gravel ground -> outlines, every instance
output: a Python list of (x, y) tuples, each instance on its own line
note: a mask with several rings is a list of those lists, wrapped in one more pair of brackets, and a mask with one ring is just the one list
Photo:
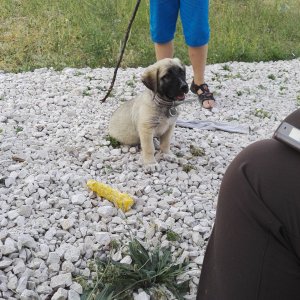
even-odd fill
[[(190, 269), (186, 276), (191, 278), (191, 294), (186, 299), (195, 299), (195, 292), (207, 241), (213, 225), (218, 191), (224, 172), (231, 161), (244, 147), (255, 141), (270, 137), (283, 118), (296, 108), (300, 101), (300, 59), (263, 63), (240, 63), (232, 62), (207, 66), (206, 78), (218, 101), (218, 107), (212, 112), (201, 108), (197, 101), (181, 106), (180, 119), (214, 120), (249, 127), (249, 134), (230, 133), (222, 131), (191, 129), (176, 127), (171, 147), (174, 154), (181, 158), (179, 163), (160, 160), (161, 171), (151, 174), (145, 173), (139, 163), (140, 153), (138, 148), (124, 146), (114, 149), (106, 139), (108, 122), (111, 114), (120, 103), (130, 99), (144, 88), (139, 79), (144, 68), (119, 70), (113, 94), (104, 104), (99, 101), (104, 95), (113, 74), (113, 69), (72, 69), (68, 68), (58, 72), (51, 69), (40, 69), (30, 72), (15, 74), (0, 72), (0, 197), (1, 201), (0, 224), (0, 299), (79, 299), (83, 289), (75, 280), (76, 275), (91, 276), (87, 261), (97, 256), (103, 256), (110, 248), (109, 244), (113, 239), (123, 245), (134, 235), (149, 248), (159, 245), (172, 247), (173, 255), (178, 261), (188, 257), (190, 261)], [(99, 180), (133, 196), (135, 200), (134, 207), (124, 215), (109, 202), (96, 196), (86, 188), (87, 179)], [(122, 247), (113, 251), (113, 259), (128, 261)], [(177, 241), (169, 241), (166, 234), (168, 230), (178, 233), (181, 238)], [(192, 79), (191, 67), (187, 67), (188, 82)], [(194, 99), (195, 95), (189, 94), (187, 99)]]

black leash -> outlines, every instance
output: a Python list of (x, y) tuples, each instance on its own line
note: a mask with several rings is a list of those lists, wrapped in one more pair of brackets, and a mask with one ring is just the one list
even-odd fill
[(106, 100), (109, 96), (113, 88), (117, 74), (117, 72), (123, 57), (128, 39), (131, 28), (140, 4), (141, 0), (137, 0), (134, 10), (127, 28), (126, 34), (124, 39), (122, 47), (117, 64), (115, 68), (113, 77), (111, 83), (111, 84), (105, 96), (101, 101), (102, 103), (106, 101)]

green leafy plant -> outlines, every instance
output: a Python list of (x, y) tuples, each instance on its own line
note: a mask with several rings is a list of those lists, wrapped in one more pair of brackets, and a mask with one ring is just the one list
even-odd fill
[(168, 241), (179, 241), (180, 239), (180, 235), (175, 232), (171, 230), (167, 230), (166, 235), (168, 237), (166, 237)]
[(193, 156), (204, 156), (205, 154), (205, 152), (203, 148), (200, 148), (193, 145), (190, 145), (190, 151)]
[(120, 246), (119, 242), (116, 240), (112, 240), (110, 243), (110, 248), (114, 250), (119, 250)]
[(162, 248), (157, 248), (151, 251), (147, 251), (138, 240), (134, 239), (129, 243), (129, 254), (132, 260), (132, 264), (127, 264), (113, 261), (110, 259), (100, 260), (96, 261), (96, 277), (93, 281), (92, 285), (85, 289), (81, 299), (86, 300), (90, 300), (94, 299), (101, 300), (107, 300), (111, 299), (118, 300), (124, 299), (128, 300), (132, 298), (133, 293), (140, 289), (144, 290), (151, 294), (165, 291), (164, 297), (170, 292), (177, 300), (184, 300), (183, 296), (189, 292), (189, 284), (188, 280), (180, 283), (177, 282), (177, 277), (184, 273), (187, 263), (177, 264), (173, 263), (170, 249)]
[(175, 155), (179, 158), (180, 158), (184, 157), (184, 153), (183, 153), (179, 151), (174, 153), (176, 154)]
[(114, 148), (119, 148), (121, 144), (121, 143), (114, 138), (108, 135), (106, 136), (106, 140), (110, 142), (110, 145)]
[(222, 66), (222, 69), (226, 71), (231, 71), (231, 69), (229, 65), (227, 64), (226, 64)]
[(164, 193), (169, 196), (170, 195), (171, 195), (173, 191), (171, 190), (173, 189), (168, 189), (167, 191), (166, 189)]
[(91, 95), (90, 90), (91, 92), (91, 87), (88, 86), (83, 92), (83, 96), (90, 96)]
[(262, 109), (258, 108), (256, 109), (255, 110), (254, 115), (260, 118), (270, 118), (270, 113)]
[(133, 80), (127, 80), (126, 83), (128, 86), (133, 88), (134, 86), (135, 88), (135, 81)]
[(196, 168), (192, 165), (190, 164), (186, 164), (184, 165), (183, 166), (183, 171), (187, 173), (188, 173), (192, 170)]
[(268, 74), (268, 79), (275, 80), (276, 79), (275, 75), (271, 74), (269, 76)]
[(19, 126), (16, 128), (16, 133), (22, 132), (23, 130), (23, 128)]

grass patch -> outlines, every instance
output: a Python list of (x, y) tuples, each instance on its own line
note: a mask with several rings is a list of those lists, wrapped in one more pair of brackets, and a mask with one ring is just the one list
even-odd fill
[(263, 109), (258, 108), (256, 109), (255, 110), (254, 114), (256, 117), (263, 118), (270, 118), (271, 116), (269, 112)]
[[(173, 263), (170, 249), (161, 248), (157, 248), (152, 251), (147, 251), (138, 240), (134, 239), (129, 244), (129, 254), (132, 260), (132, 264), (126, 264), (113, 261), (109, 258), (105, 260), (97, 260), (93, 271), (97, 274), (90, 286), (84, 286), (84, 292), (80, 299), (84, 300), (91, 299), (106, 300), (133, 299), (133, 292), (137, 291), (141, 288), (147, 292), (156, 299), (155, 295), (159, 294), (164, 295), (168, 300), (168, 295), (172, 294), (177, 300), (184, 300), (183, 296), (189, 292), (189, 285), (188, 281), (177, 283), (177, 277), (185, 272), (186, 263), (180, 264)], [(83, 285), (86, 282), (81, 280)]]
[[(48, 1), (32, 0), (23, 1), (17, 0), (1, 0), (0, 5), (0, 69), (14, 72), (31, 70), (43, 67), (52, 67), (57, 70), (66, 67), (110, 67), (115, 66), (128, 23), (135, 5), (135, 1), (127, 0), (118, 1), (104, 0), (86, 0), (82, 1), (68, 0), (63, 1), (57, 0)], [(232, 61), (264, 61), (284, 59), (289, 59), (300, 56), (299, 42), (300, 38), (300, 0), (250, 0), (246, 1), (236, 0), (211, 0), (210, 5), (210, 14), (211, 36), (208, 60), (208, 64)], [(123, 67), (147, 66), (155, 61), (154, 47), (149, 35), (149, 1), (142, 1), (132, 28), (122, 64)], [(190, 64), (180, 22), (179, 20), (175, 40), (175, 55), (183, 60), (186, 64)], [(229, 67), (225, 65), (222, 69), (229, 71)]]
[(190, 171), (194, 169), (195, 171), (196, 169), (196, 167), (190, 164), (184, 164), (186, 165), (182, 165), (184, 166), (182, 167), (184, 172), (189, 173)]
[(176, 157), (180, 158), (184, 157), (184, 153), (179, 151), (177, 152), (175, 152)]
[(180, 239), (180, 235), (175, 232), (171, 230), (167, 230), (166, 235), (166, 239), (169, 241), (179, 241)]
[(106, 137), (106, 141), (109, 141), (111, 146), (114, 148), (119, 148), (121, 145), (121, 143), (114, 138), (108, 135)]
[(204, 156), (205, 154), (205, 152), (203, 148), (200, 148), (193, 145), (190, 145), (190, 151), (193, 156)]
[(19, 126), (16, 128), (16, 133), (22, 132), (23, 130), (23, 128)]

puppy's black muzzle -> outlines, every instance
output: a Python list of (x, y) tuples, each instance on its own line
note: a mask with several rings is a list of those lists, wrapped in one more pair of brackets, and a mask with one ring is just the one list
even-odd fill
[(186, 94), (187, 92), (188, 94), (188, 89), (189, 91), (187, 83), (183, 82), (182, 82), (180, 86), (180, 91)]

